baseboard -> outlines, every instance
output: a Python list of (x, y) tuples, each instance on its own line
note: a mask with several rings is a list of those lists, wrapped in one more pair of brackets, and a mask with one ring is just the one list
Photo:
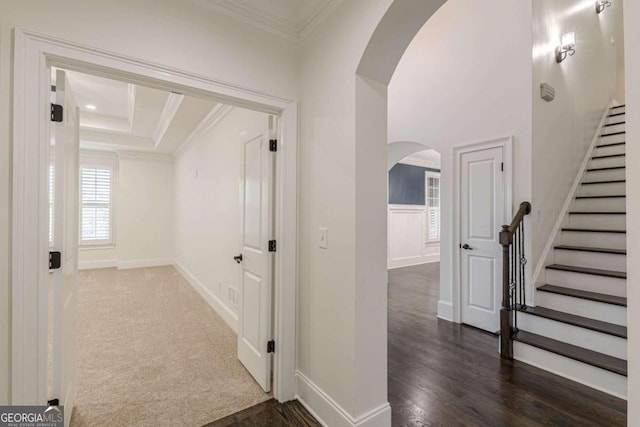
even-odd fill
[(176, 259), (174, 266), (187, 281), (205, 300), (220, 317), (230, 326), (234, 333), (238, 334), (239, 326), (239, 316), (234, 312), (219, 298), (212, 292), (200, 281), (181, 264)]
[(78, 262), (78, 270), (100, 269), (105, 268), (116, 268), (118, 265), (118, 261), (115, 259), (106, 259), (108, 260), (88, 261), (84, 261)]
[(439, 300), (437, 308), (437, 317), (441, 319), (453, 322), (453, 304), (448, 301)]
[(396, 260), (388, 260), (388, 269), (392, 269), (412, 266), (425, 264), (430, 263), (440, 262), (440, 254), (439, 253), (435, 254), (432, 254), (404, 259)]
[(157, 258), (153, 259), (143, 259), (137, 260), (117, 261), (117, 268), (120, 270), (128, 269), (145, 268), (173, 265), (176, 261), (172, 258)]
[[(556, 241), (559, 231), (570, 208), (576, 193), (580, 185), (584, 173), (586, 169), (592, 153), (599, 139), (611, 105), (611, 100), (610, 105), (605, 109), (595, 133), (574, 181), (556, 221), (534, 270), (532, 277), (532, 285), (534, 288), (532, 294), (535, 294), (535, 288), (539, 282), (540, 276), (546, 265), (552, 263), (549, 258)], [(533, 296), (533, 301), (527, 301), (528, 304), (535, 305), (535, 296)]]
[(296, 371), (296, 398), (323, 426), (332, 427), (387, 427), (391, 426), (391, 408), (389, 403), (385, 403), (374, 409), (356, 418), (353, 417), (327, 394), (300, 371)]
[(173, 258), (157, 258), (155, 259), (150, 259), (132, 260), (122, 261), (115, 259), (111, 259), (91, 261), (82, 261), (78, 263), (78, 269), (81, 270), (95, 269), (110, 268), (126, 269), (145, 268), (162, 266), (171, 265), (175, 262)]

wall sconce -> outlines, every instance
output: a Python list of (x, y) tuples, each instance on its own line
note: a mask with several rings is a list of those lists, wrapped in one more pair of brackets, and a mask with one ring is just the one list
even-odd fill
[(568, 32), (570, 33), (563, 34), (561, 39), (561, 43), (556, 49), (556, 59), (557, 63), (561, 63), (568, 56), (573, 56), (575, 53), (575, 32)]
[(595, 5), (597, 14), (600, 14), (603, 10), (604, 12), (605, 7), (610, 7), (612, 4), (611, 0), (597, 0)]

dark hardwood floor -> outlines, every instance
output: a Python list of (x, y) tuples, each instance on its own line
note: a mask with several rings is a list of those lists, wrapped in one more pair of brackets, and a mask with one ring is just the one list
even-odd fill
[(439, 263), (389, 270), (388, 308), (389, 324), (388, 346), (389, 372), (389, 400), (392, 405), (392, 426), (626, 426), (626, 402), (520, 362), (501, 361), (498, 352), (498, 337), (473, 328), (459, 325), (436, 318), (439, 295)]
[(298, 401), (292, 401), (282, 404), (273, 399), (267, 401), (209, 424), (204, 427), (272, 427), (319, 427), (321, 426)]

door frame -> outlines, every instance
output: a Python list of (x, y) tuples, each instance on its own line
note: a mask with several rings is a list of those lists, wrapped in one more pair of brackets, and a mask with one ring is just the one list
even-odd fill
[(512, 205), (513, 161), (513, 136), (505, 136), (482, 141), (453, 146), (453, 158), (454, 162), (453, 173), (453, 187), (454, 191), (453, 198), (453, 213), (454, 217), (453, 224), (452, 242), (453, 256), (453, 287), (452, 291), (453, 319), (456, 323), (462, 323), (461, 314), (462, 310), (461, 273), (461, 253), (459, 249), (461, 230), (461, 213), (460, 215), (461, 201), (460, 180), (462, 155), (469, 152), (493, 148), (503, 148), (504, 176), (504, 217), (506, 222), (509, 222), (513, 211)]
[(163, 89), (216, 99), (227, 104), (278, 115), (278, 157), (275, 174), (275, 238), (278, 242), (278, 251), (275, 255), (274, 274), (274, 335), (278, 350), (274, 355), (273, 378), (273, 395), (281, 402), (293, 399), (295, 394), (296, 253), (297, 213), (297, 101), (276, 96), (253, 89), (80, 44), (17, 28), (14, 33), (13, 136), (12, 255), (12, 331), (11, 400), (14, 405), (45, 404), (47, 388), (47, 346), (48, 202), (47, 196), (49, 144), (49, 123), (50, 82), (49, 67), (55, 66)]

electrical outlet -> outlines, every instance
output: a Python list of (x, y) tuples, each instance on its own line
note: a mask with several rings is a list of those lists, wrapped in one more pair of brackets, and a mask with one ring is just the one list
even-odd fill
[(237, 306), (238, 302), (238, 291), (234, 288), (230, 286), (229, 287), (229, 301), (230, 305), (235, 306)]

